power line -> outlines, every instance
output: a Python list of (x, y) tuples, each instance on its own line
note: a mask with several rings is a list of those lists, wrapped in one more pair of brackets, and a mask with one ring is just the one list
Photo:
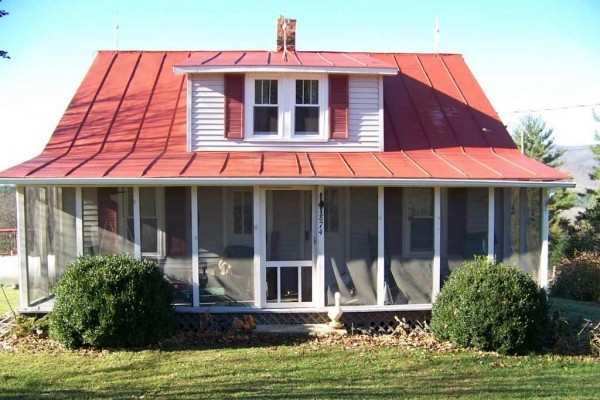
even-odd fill
[(533, 109), (519, 110), (509, 112), (512, 114), (527, 113), (546, 111), (564, 110), (568, 109), (583, 108), (589, 107), (600, 106), (600, 103), (592, 103), (590, 104), (586, 104), (574, 105), (566, 106), (554, 107), (537, 109)]

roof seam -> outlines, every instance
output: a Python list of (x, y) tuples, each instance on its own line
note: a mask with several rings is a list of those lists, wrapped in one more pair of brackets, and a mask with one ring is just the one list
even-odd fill
[[(415, 114), (417, 117), (423, 133), (423, 136), (428, 145), (428, 148), (433, 149), (431, 142), (428, 135), (426, 134), (426, 130), (421, 115), (418, 111), (420, 109), (416, 105), (412, 95), (409, 90), (404, 77), (404, 73), (401, 73), (402, 71), (399, 65), (396, 60), (400, 74), (399, 75), (403, 85), (407, 94), (407, 96), (412, 105), (414, 110), (416, 110)], [(395, 60), (396, 55), (394, 55)]]
[(419, 164), (407, 153), (403, 150), (400, 151), (419, 169), (425, 174), (431, 178), (433, 177), (432, 175)]
[(197, 157), (197, 153), (194, 152), (191, 156), (190, 158), (180, 172), (179, 175), (180, 176), (186, 173), (189, 168)]
[(468, 174), (464, 172), (442, 156), (436, 152), (436, 150), (432, 148), (431, 151), (433, 154), (437, 156), (440, 160), (444, 162), (449, 166), (454, 169), (461, 174), (467, 178), (470, 178)]
[[(479, 130), (478, 133), (481, 134), (482, 128), (478, 121), (473, 114), (473, 111), (464, 94), (447, 65), (443, 57), (440, 57), (441, 62), (449, 77), (452, 83), (455, 87), (460, 95), (468, 111)], [(491, 144), (486, 136), (487, 135), (482, 135), (483, 139), (487, 143), (488, 147), (492, 148)]]
[(294, 153), (295, 158), (298, 171), (298, 175), (302, 175), (302, 168), (298, 154), (299, 153)]
[(367, 66), (367, 64), (351, 56), (344, 52), (342, 52), (341, 55), (365, 67)]
[[(142, 176), (146, 175), (149, 171), (164, 154), (166, 154), (171, 137), (175, 119), (176, 117), (183, 88), (186, 79), (185, 75), (181, 77), (180, 85), (173, 112), (171, 117), (171, 121), (163, 149), (161, 153), (156, 157), (150, 163), (144, 170), (142, 173)], [(190, 55), (188, 52), (188, 59)]]
[(317, 175), (314, 167), (310, 158), (309, 153), (305, 153), (309, 166), (314, 177), (315, 176)]
[[(464, 148), (446, 112), (446, 111), (442, 105), (440, 100), (438, 96), (438, 90), (434, 87), (433, 83), (428, 74), (420, 58), (417, 54), (417, 59), (424, 75), (428, 82), (431, 93), (443, 115), (451, 131), (456, 143), (461, 149), (464, 153)], [(439, 56), (435, 58), (441, 59)]]
[(224, 160), (220, 170), (219, 173), (220, 174), (222, 174), (225, 170), (227, 167), (231, 154), (230, 152), (227, 152)]
[(135, 64), (119, 101), (119, 102), (107, 129), (104, 135), (104, 137), (99, 149), (93, 154), (86, 159), (75, 166), (68, 171), (64, 176), (69, 176), (79, 168), (97, 156), (102, 152), (111, 133), (115, 122), (118, 116), (124, 101), (139, 65), (143, 53), (139, 53)]
[(380, 165), (390, 176), (394, 176), (393, 172), (379, 159), (375, 153), (372, 152), (370, 153)]
[(354, 171), (351, 167), (347, 161), (344, 157), (342, 153), (338, 153), (339, 157), (341, 158), (347, 169), (348, 169), (352, 176), (354, 176), (356, 175)]
[(159, 67), (145, 108), (140, 121), (136, 135), (133, 141), (132, 146), (128, 153), (118, 160), (110, 167), (106, 170), (103, 176), (107, 176), (109, 174), (120, 164), (135, 151), (138, 140), (145, 122), (146, 116), (151, 104), (154, 97), (155, 90), (159, 80), (167, 55), (165, 51)]

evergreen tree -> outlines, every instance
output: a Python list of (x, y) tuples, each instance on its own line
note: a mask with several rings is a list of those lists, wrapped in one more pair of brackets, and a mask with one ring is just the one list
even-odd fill
[[(552, 167), (558, 167), (564, 163), (561, 158), (565, 151), (555, 147), (553, 135), (553, 129), (546, 127), (546, 124), (540, 117), (528, 114), (523, 117), (512, 136), (519, 149), (526, 155)], [(524, 146), (524, 151), (521, 149), (522, 143)]]

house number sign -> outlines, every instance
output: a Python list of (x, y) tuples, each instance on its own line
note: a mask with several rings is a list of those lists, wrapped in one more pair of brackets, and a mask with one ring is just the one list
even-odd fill
[(318, 231), (319, 235), (323, 235), (324, 219), (324, 206), (325, 204), (323, 198), (323, 193), (319, 193), (320, 199), (318, 206), (319, 205), (318, 226)]

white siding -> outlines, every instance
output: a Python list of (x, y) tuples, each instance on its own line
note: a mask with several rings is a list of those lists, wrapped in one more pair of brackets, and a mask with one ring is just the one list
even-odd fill
[(192, 135), (191, 140), (192, 150), (200, 150), (210, 148), (213, 143), (226, 142), (224, 135), (224, 80), (223, 75), (217, 74), (210, 74), (206, 75), (191, 76), (191, 109), (189, 113), (191, 120), (190, 126)]
[(378, 151), (382, 140), (380, 115), (381, 99), (379, 77), (375, 75), (350, 76), (349, 83), (349, 138), (342, 140), (331, 140), (316, 142), (287, 142), (283, 140), (257, 143), (256, 141), (232, 140), (224, 138), (224, 79), (222, 74), (191, 75), (190, 106), (189, 112), (191, 135), (191, 151), (209, 150), (218, 151), (367, 151)]
[(380, 123), (379, 118), (379, 80), (377, 76), (362, 76), (358, 77), (350, 77), (349, 84), (349, 138), (347, 142), (361, 144), (361, 147), (369, 147), (370, 151), (374, 145), (377, 151), (379, 144), (379, 127)]

